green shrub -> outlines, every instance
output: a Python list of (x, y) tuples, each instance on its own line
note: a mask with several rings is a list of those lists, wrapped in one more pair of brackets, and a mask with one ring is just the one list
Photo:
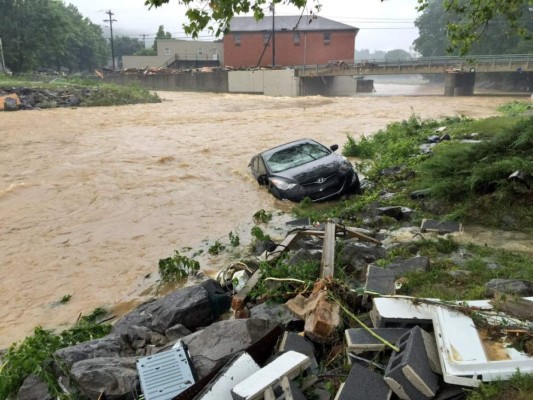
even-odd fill
[(0, 398), (5, 399), (11, 394), (15, 393), (29, 374), (35, 374), (48, 383), (50, 392), (60, 398), (65, 398), (50, 367), (50, 363), (56, 350), (107, 335), (111, 331), (111, 326), (107, 324), (101, 324), (97, 321), (107, 312), (101, 308), (96, 308), (91, 315), (81, 317), (73, 327), (58, 334), (40, 327), (35, 328), (33, 335), (29, 336), (19, 343), (14, 343), (2, 357), (3, 364), (0, 365)]
[(192, 274), (200, 269), (200, 265), (198, 261), (195, 260), (182, 255), (176, 249), (174, 256), (159, 260), (159, 273), (163, 282), (170, 282), (179, 281), (185, 279), (188, 275)]
[(256, 224), (259, 223), (267, 223), (272, 220), (272, 213), (267, 211), (263, 209), (262, 209), (258, 211), (253, 215), (253, 219)]
[(214, 244), (208, 249), (208, 253), (211, 255), (217, 255), (222, 252), (225, 248), (225, 247), (220, 241), (216, 240)]
[(239, 246), (240, 242), (240, 238), (237, 232), (235, 232), (235, 233), (231, 231), (228, 235), (228, 238), (230, 242), (231, 246), (235, 247)]
[(509, 116), (515, 116), (520, 115), (524, 113), (529, 110), (533, 109), (533, 105), (529, 102), (514, 100), (513, 102), (507, 103), (502, 105), (497, 108), (497, 110)]
[(263, 230), (258, 226), (254, 226), (251, 230), (251, 235), (258, 241), (267, 241), (271, 240), (270, 236), (267, 234), (265, 234)]

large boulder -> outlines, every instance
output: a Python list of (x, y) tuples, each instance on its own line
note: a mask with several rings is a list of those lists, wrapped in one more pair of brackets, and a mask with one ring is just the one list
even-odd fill
[(90, 341), (84, 342), (57, 350), (54, 354), (54, 359), (65, 367), (71, 368), (74, 363), (84, 360), (89, 359), (107, 357), (117, 357), (133, 355), (130, 347), (124, 342), (120, 336), (112, 334), (102, 338)]
[(94, 400), (98, 400), (103, 392), (108, 400), (121, 398), (135, 389), (137, 382), (136, 358), (132, 357), (115, 358), (113, 357), (104, 357), (84, 360), (74, 364), (71, 369), (71, 376), (79, 390), (89, 399)]
[(4, 110), (7, 111), (16, 111), (18, 107), (17, 98), (7, 97), (4, 100)]
[(275, 322), (270, 320), (256, 319), (239, 319), (237, 320), (228, 320), (217, 322), (200, 331), (194, 333), (181, 339), (188, 348), (198, 379), (202, 379), (215, 369), (225, 364), (229, 358), (240, 351), (245, 350), (279, 325)]
[(514, 279), (493, 279), (486, 283), (485, 288), (485, 293), (487, 297), (496, 297), (499, 293), (506, 294), (511, 294), (519, 296), (533, 296), (533, 281), (522, 280)]
[(404, 276), (408, 273), (413, 272), (428, 272), (430, 265), (430, 259), (425, 256), (419, 256), (404, 260), (403, 260), (388, 264), (383, 268), (385, 268), (393, 272), (396, 278)]
[(178, 289), (163, 298), (142, 305), (119, 320), (113, 327), (112, 332), (119, 334), (127, 334), (130, 326), (142, 326), (160, 334), (164, 335), (165, 331), (176, 324), (180, 324), (191, 330), (208, 325), (214, 321), (221, 313), (229, 308), (230, 300), (219, 284), (212, 280), (208, 280), (200, 285)]
[(362, 271), (367, 265), (385, 257), (386, 255), (386, 250), (381, 246), (373, 244), (370, 244), (353, 241), (347, 241), (338, 256), (340, 262), (357, 271)]
[(301, 319), (291, 312), (285, 304), (278, 304), (267, 302), (265, 302), (250, 309), (250, 318), (255, 319), (262, 319), (275, 321), (284, 327), (289, 328), (290, 326), (294, 326), (298, 324), (298, 322), (303, 322)]
[(47, 383), (42, 380), (41, 378), (34, 374), (30, 374), (24, 381), (22, 385), (19, 389), (17, 396), (17, 400), (53, 400), (54, 396), (49, 393)]

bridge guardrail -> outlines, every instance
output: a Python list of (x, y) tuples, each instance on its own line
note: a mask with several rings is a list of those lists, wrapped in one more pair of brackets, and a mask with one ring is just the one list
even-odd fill
[[(425, 69), (443, 68), (444, 70), (449, 69), (479, 68), (485, 70), (485, 72), (496, 72), (513, 71), (525, 67), (530, 71), (533, 67), (533, 55), (525, 54), (511, 54), (507, 55), (474, 55), (466, 57), (446, 56), (409, 58), (394, 60), (387, 60), (367, 59), (356, 62), (349, 60), (333, 60), (326, 64), (307, 66), (296, 66), (295, 69), (304, 73), (308, 73), (327, 74), (326, 71), (340, 71), (344, 70), (353, 72), (358, 70), (367, 71), (372, 71), (396, 68), (409, 67), (420, 70)], [(430, 73), (426, 71), (422, 73)]]

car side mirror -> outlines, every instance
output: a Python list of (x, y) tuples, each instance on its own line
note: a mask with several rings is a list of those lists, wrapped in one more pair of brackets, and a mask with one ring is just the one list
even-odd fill
[(331, 151), (336, 152), (334, 151), (338, 150), (339, 146), (337, 144), (333, 144), (335, 145), (330, 146)]

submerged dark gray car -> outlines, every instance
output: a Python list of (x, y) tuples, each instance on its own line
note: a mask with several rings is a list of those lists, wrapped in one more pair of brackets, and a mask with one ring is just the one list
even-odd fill
[(253, 157), (249, 165), (254, 177), (260, 185), (266, 185), (272, 194), (279, 199), (286, 199), (298, 202), (307, 197), (314, 201), (323, 201), (350, 192), (360, 192), (359, 178), (352, 165), (346, 158), (335, 153), (339, 145), (333, 145), (329, 148), (311, 139), (303, 139), (275, 147), (265, 151)]

